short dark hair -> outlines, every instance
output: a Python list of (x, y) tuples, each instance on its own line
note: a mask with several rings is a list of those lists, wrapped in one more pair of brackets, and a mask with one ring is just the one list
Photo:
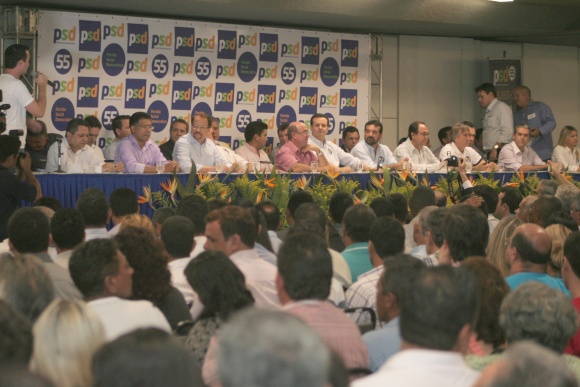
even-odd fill
[(260, 136), (264, 130), (268, 129), (268, 125), (261, 121), (251, 121), (246, 127), (244, 133), (244, 137), (246, 142), (249, 142), (253, 140), (254, 136), (255, 135), (256, 135)]
[(118, 255), (118, 248), (114, 240), (110, 239), (94, 239), (80, 245), (76, 248), (71, 256), (69, 263), (69, 271), (72, 279), (76, 286), (86, 299), (103, 295), (105, 290), (105, 278), (110, 275), (114, 275), (118, 273), (119, 266)]
[(442, 226), (444, 218), (448, 211), (448, 208), (438, 208), (432, 211), (427, 215), (426, 224), (427, 228), (422, 231), (425, 233), (428, 231), (431, 231), (433, 241), (437, 247), (441, 247), (445, 239)]
[(408, 130), (408, 138), (411, 139), (412, 137), (411, 135), (412, 133), (417, 134), (419, 133), (419, 126), (422, 125), (427, 125), (423, 122), (419, 121), (415, 121), (410, 124)]
[(89, 115), (84, 118), (85, 122), (89, 125), (86, 125), (90, 128), (96, 128), (101, 129), (102, 127), (102, 125), (98, 118), (92, 115)]
[(20, 60), (25, 61), (26, 59), (27, 52), (29, 52), (29, 48), (27, 46), (20, 44), (14, 44), (6, 48), (4, 55), (4, 68), (11, 69), (15, 68)]
[(379, 127), (379, 131), (382, 135), (383, 131), (383, 124), (378, 120), (369, 120), (365, 125), (365, 131), (367, 126), (371, 125)]
[(320, 223), (315, 220), (311, 219), (303, 219), (296, 222), (288, 231), (286, 237), (299, 234), (308, 234), (316, 236), (325, 239), (325, 229), (321, 227)]
[(325, 229), (327, 224), (327, 216), (317, 203), (303, 203), (297, 209), (294, 216), (294, 220), (297, 222), (308, 219), (316, 222), (323, 231), (323, 233)]
[(567, 236), (563, 249), (564, 255), (567, 259), (574, 273), (578, 277), (580, 277), (580, 231), (576, 231)]
[(438, 138), (441, 144), (442, 142), (443, 144), (443, 139), (447, 136), (450, 131), (451, 133), (452, 128), (451, 126), (447, 126), (442, 128), (438, 131)]
[(483, 184), (481, 185), (477, 185), (473, 187), (473, 192), (478, 195), (482, 197), (487, 210), (487, 214), (492, 214), (495, 212), (499, 199), (499, 195), (497, 190), (488, 185)]
[(196, 235), (203, 235), (205, 231), (206, 217), (209, 212), (207, 201), (202, 196), (194, 194), (186, 197), (181, 200), (175, 211), (175, 214), (184, 216), (188, 218), (193, 222), (196, 233)]
[(337, 223), (342, 223), (345, 211), (351, 206), (354, 205), (354, 200), (351, 194), (340, 191), (336, 191), (331, 197), (329, 203), (329, 213), (331, 218)]
[(502, 198), (502, 203), (507, 205), (511, 214), (515, 214), (515, 212), (519, 207), (520, 204), (523, 199), (523, 195), (520, 190), (514, 187), (509, 186), (501, 187), (500, 192), (504, 194)]
[(329, 119), (325, 114), (321, 113), (315, 113), (315, 114), (311, 116), (310, 122), (310, 126), (312, 127), (314, 123), (314, 119), (317, 118), (322, 118), (326, 119), (328, 125), (330, 124)]
[(121, 129), (122, 127), (122, 121), (126, 119), (130, 121), (130, 116), (128, 115), (117, 115), (112, 121), (111, 125), (111, 129), (116, 137), (118, 138), (117, 129)]
[(395, 218), (402, 222), (406, 222), (407, 218), (409, 214), (407, 198), (401, 193), (396, 192), (388, 195), (388, 199), (390, 200), (393, 205), (393, 214)]
[(66, 129), (66, 133), (70, 133), (73, 134), (77, 132), (79, 126), (84, 126), (88, 128), (88, 123), (84, 119), (76, 118), (72, 118), (68, 123)]
[(0, 135), (0, 162), (5, 162), (10, 156), (14, 156), (18, 155), (21, 145), (20, 139), (16, 136), (4, 135)]
[(33, 204), (34, 207), (41, 206), (49, 208), (55, 211), (55, 212), (59, 210), (63, 207), (59, 199), (55, 198), (56, 197), (43, 196), (35, 201)]
[(333, 273), (332, 258), (324, 240), (317, 236), (306, 234), (298, 234), (286, 238), (280, 248), (278, 255), (278, 272), (284, 282), (284, 288), (289, 297), (293, 300), (300, 300), (313, 299), (324, 300), (328, 298), (330, 291), (331, 282)]
[(112, 214), (118, 217), (134, 214), (139, 212), (139, 206), (137, 198), (137, 194), (132, 189), (128, 188), (117, 188), (112, 192), (110, 197), (109, 204)]
[(78, 210), (69, 208), (63, 208), (55, 212), (50, 222), (50, 232), (53, 240), (57, 247), (63, 250), (69, 250), (73, 249), (83, 241), (85, 234), (85, 225), (83, 217)]
[(85, 222), (85, 227), (105, 227), (109, 216), (109, 204), (105, 195), (101, 190), (94, 188), (88, 188), (78, 196), (76, 207), (83, 217)]
[(296, 210), (301, 204), (306, 203), (314, 203), (314, 199), (310, 193), (303, 190), (297, 190), (290, 195), (287, 205), (288, 210), (293, 217)]
[(487, 94), (492, 93), (497, 99), (497, 91), (494, 85), (490, 83), (486, 82), (475, 88), (475, 92), (477, 93), (481, 91), (485, 92)]
[(431, 188), (423, 185), (418, 185), (413, 191), (410, 198), (409, 202), (409, 206), (412, 214), (415, 216), (424, 208), (428, 206), (435, 206), (435, 194)]
[(539, 195), (537, 199), (532, 203), (530, 207), (529, 218), (529, 222), (537, 224), (542, 227), (546, 227), (546, 220), (553, 214), (562, 210), (562, 205), (561, 201), (557, 198), (553, 196), (543, 195)]
[[(190, 128), (189, 124), (186, 120), (179, 118), (176, 119), (172, 121), (170, 126), (170, 130), (172, 129), (174, 124), (177, 123), (181, 123), (186, 125), (186, 132), (189, 132), (189, 128)], [(219, 119), (215, 119), (218, 120), (219, 123)]]
[(551, 248), (552, 242), (550, 237), (550, 243), (547, 248), (545, 252), (540, 251), (534, 246), (533, 241), (528, 239), (522, 232), (518, 232), (513, 235), (511, 242), (511, 246), (515, 248), (520, 256), (522, 260), (541, 265), (547, 264), (550, 260), (551, 254)]
[(401, 307), (400, 326), (400, 334), (404, 341), (424, 348), (437, 350), (450, 351), (456, 344), (458, 335), (463, 327), (474, 322), (477, 308), (477, 292), (473, 275), (464, 269), (445, 265), (426, 269), (420, 273), (412, 283), (412, 290), (402, 297), (399, 303)]
[(12, 366), (19, 367), (27, 367), (31, 358), (33, 346), (33, 337), (31, 325), (29, 321), (4, 300), (0, 300), (0, 364), (4, 367), (8, 367)]
[(278, 229), (280, 222), (280, 211), (278, 207), (272, 202), (266, 201), (262, 201), (256, 205), (257, 209), (262, 213), (265, 219), (268, 230), (276, 231)]
[(173, 208), (167, 207), (161, 207), (163, 208), (158, 208), (154, 213), (152, 217), (152, 221), (155, 227), (156, 224), (162, 225), (164, 221), (171, 217), (175, 215), (175, 211)]
[(289, 125), (289, 123), (285, 123), (278, 126), (277, 131), (278, 134), (283, 131), (288, 129)]
[(369, 206), (374, 212), (377, 217), (385, 216), (389, 216), (394, 217), (394, 208), (393, 204), (389, 198), (383, 197), (378, 197), (373, 199), (369, 205)]
[(144, 112), (136, 112), (132, 114), (129, 120), (129, 122), (130, 126), (134, 126), (138, 124), (140, 120), (145, 119), (151, 120), (151, 116), (148, 113)]
[(489, 225), (486, 217), (481, 210), (470, 205), (466, 204), (459, 204), (449, 209), (443, 220), (443, 233), (451, 254), (453, 261), (460, 262), (470, 256), (486, 256), (485, 251), (489, 237)]
[(161, 239), (168, 254), (173, 257), (178, 258), (188, 257), (191, 253), (194, 241), (195, 231), (193, 223), (191, 220), (183, 216), (177, 215), (175, 216), (171, 216), (162, 223), (161, 232)]
[(346, 137), (348, 133), (355, 133), (353, 132), (359, 133), (359, 131), (356, 127), (352, 126), (347, 126), (344, 130), (343, 129), (342, 136), (343, 141)]
[(380, 278), (381, 288), (382, 294), (393, 293), (397, 300), (401, 300), (406, 295), (413, 292), (412, 284), (426, 267), (425, 263), (419, 259), (410, 255), (404, 254), (399, 254), (387, 257), (383, 260), (384, 272)]
[(372, 242), (376, 252), (383, 259), (389, 256), (403, 253), (405, 246), (405, 232), (401, 223), (393, 217), (384, 216), (377, 218), (372, 222), (369, 232), (370, 241)]
[(367, 206), (362, 204), (358, 204), (348, 208), (343, 217), (343, 222), (344, 232), (350, 237), (353, 242), (368, 242), (370, 237), (370, 230), (372, 222), (376, 219), (376, 216), (372, 209)]
[(46, 215), (38, 209), (29, 207), (27, 208), (21, 208), (14, 212), (10, 218), (8, 224), (8, 237), (15, 250), (22, 254), (25, 253), (38, 253), (48, 251), (50, 234), (49, 227), (49, 221)]
[(220, 224), (220, 230), (222, 231), (225, 241), (234, 235), (239, 235), (241, 242), (246, 246), (250, 248), (254, 248), (257, 230), (257, 226), (253, 216), (252, 216), (248, 210), (238, 206), (231, 205), (211, 212), (206, 216), (206, 223), (216, 221)]

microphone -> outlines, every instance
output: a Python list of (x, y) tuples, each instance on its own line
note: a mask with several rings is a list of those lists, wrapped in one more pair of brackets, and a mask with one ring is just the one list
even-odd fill
[[(32, 71), (31, 70), (30, 75), (35, 78), (39, 75), (39, 72), (37, 71)], [(49, 80), (48, 79), (47, 84), (50, 86), (54, 88), (55, 84), (51, 81)]]

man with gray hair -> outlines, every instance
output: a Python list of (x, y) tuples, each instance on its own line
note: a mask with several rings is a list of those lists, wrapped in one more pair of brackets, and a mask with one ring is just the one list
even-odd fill
[(515, 212), (516, 215), (522, 222), (527, 223), (529, 220), (529, 215), (531, 207), (532, 204), (538, 199), (538, 195), (530, 195), (526, 197), (520, 202), (518, 209)]
[(539, 182), (536, 189), (536, 193), (538, 196), (543, 195), (545, 195), (554, 196), (558, 187), (558, 182), (554, 180), (543, 179), (539, 181)]
[(413, 225), (413, 239), (416, 245), (409, 253), (411, 255), (422, 260), (428, 267), (436, 266), (438, 262), (432, 258), (428, 256), (426, 243), (427, 241), (427, 232), (428, 226), (427, 222), (430, 214), (439, 208), (435, 206), (428, 206), (419, 211), (416, 217), (416, 220)]
[[(430, 212), (426, 218), (426, 222), (422, 225), (422, 230), (425, 235), (425, 242), (427, 257), (433, 264), (433, 266), (439, 265), (439, 251), (443, 244), (445, 238), (442, 227), (444, 217), (445, 217), (449, 209), (445, 208), (438, 208), (435, 210)], [(427, 259), (423, 261), (427, 264)]]
[(572, 206), (574, 199), (580, 192), (577, 187), (573, 187), (568, 185), (559, 185), (554, 196), (561, 201), (562, 205), (562, 210), (568, 215), (572, 209)]
[(574, 200), (572, 201), (570, 214), (580, 228), (580, 193), (578, 193), (574, 198)]
[(281, 312), (248, 309), (235, 316), (223, 329), (220, 335), (220, 348), (218, 356), (219, 381), (223, 387), (245, 386), (264, 387), (274, 386), (281, 387), (320, 387), (326, 385), (330, 363), (330, 352), (318, 334), (297, 318), (289, 314)]

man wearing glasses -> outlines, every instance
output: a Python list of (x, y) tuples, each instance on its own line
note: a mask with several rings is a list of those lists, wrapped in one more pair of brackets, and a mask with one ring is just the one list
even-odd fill
[(165, 163), (164, 172), (173, 172), (174, 169), (179, 170), (179, 164), (175, 162), (166, 160), (158, 146), (150, 139), (153, 128), (151, 117), (146, 112), (136, 112), (130, 118), (129, 122), (132, 134), (122, 139), (118, 146), (115, 158), (115, 163), (122, 162), (125, 167), (126, 172), (133, 173), (157, 173), (156, 165), (159, 161)]
[(310, 133), (305, 124), (301, 122), (294, 122), (289, 125), (287, 133), (288, 135), (288, 141), (281, 147), (276, 156), (276, 166), (279, 170), (294, 172), (313, 172), (311, 165), (314, 161), (318, 162), (318, 169), (323, 172), (328, 168), (328, 163), (320, 148), (315, 145), (308, 142)]
[(378, 171), (384, 168), (395, 168), (400, 169), (405, 160), (397, 161), (388, 147), (380, 143), (382, 138), (383, 126), (381, 122), (377, 120), (371, 120), (365, 124), (364, 137), (364, 142), (360, 142), (351, 150), (351, 154), (373, 169)]

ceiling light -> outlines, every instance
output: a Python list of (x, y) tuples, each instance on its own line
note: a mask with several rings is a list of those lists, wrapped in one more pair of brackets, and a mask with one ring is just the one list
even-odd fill
[(488, 1), (501, 2), (512, 2), (515, 0), (490, 0)]

